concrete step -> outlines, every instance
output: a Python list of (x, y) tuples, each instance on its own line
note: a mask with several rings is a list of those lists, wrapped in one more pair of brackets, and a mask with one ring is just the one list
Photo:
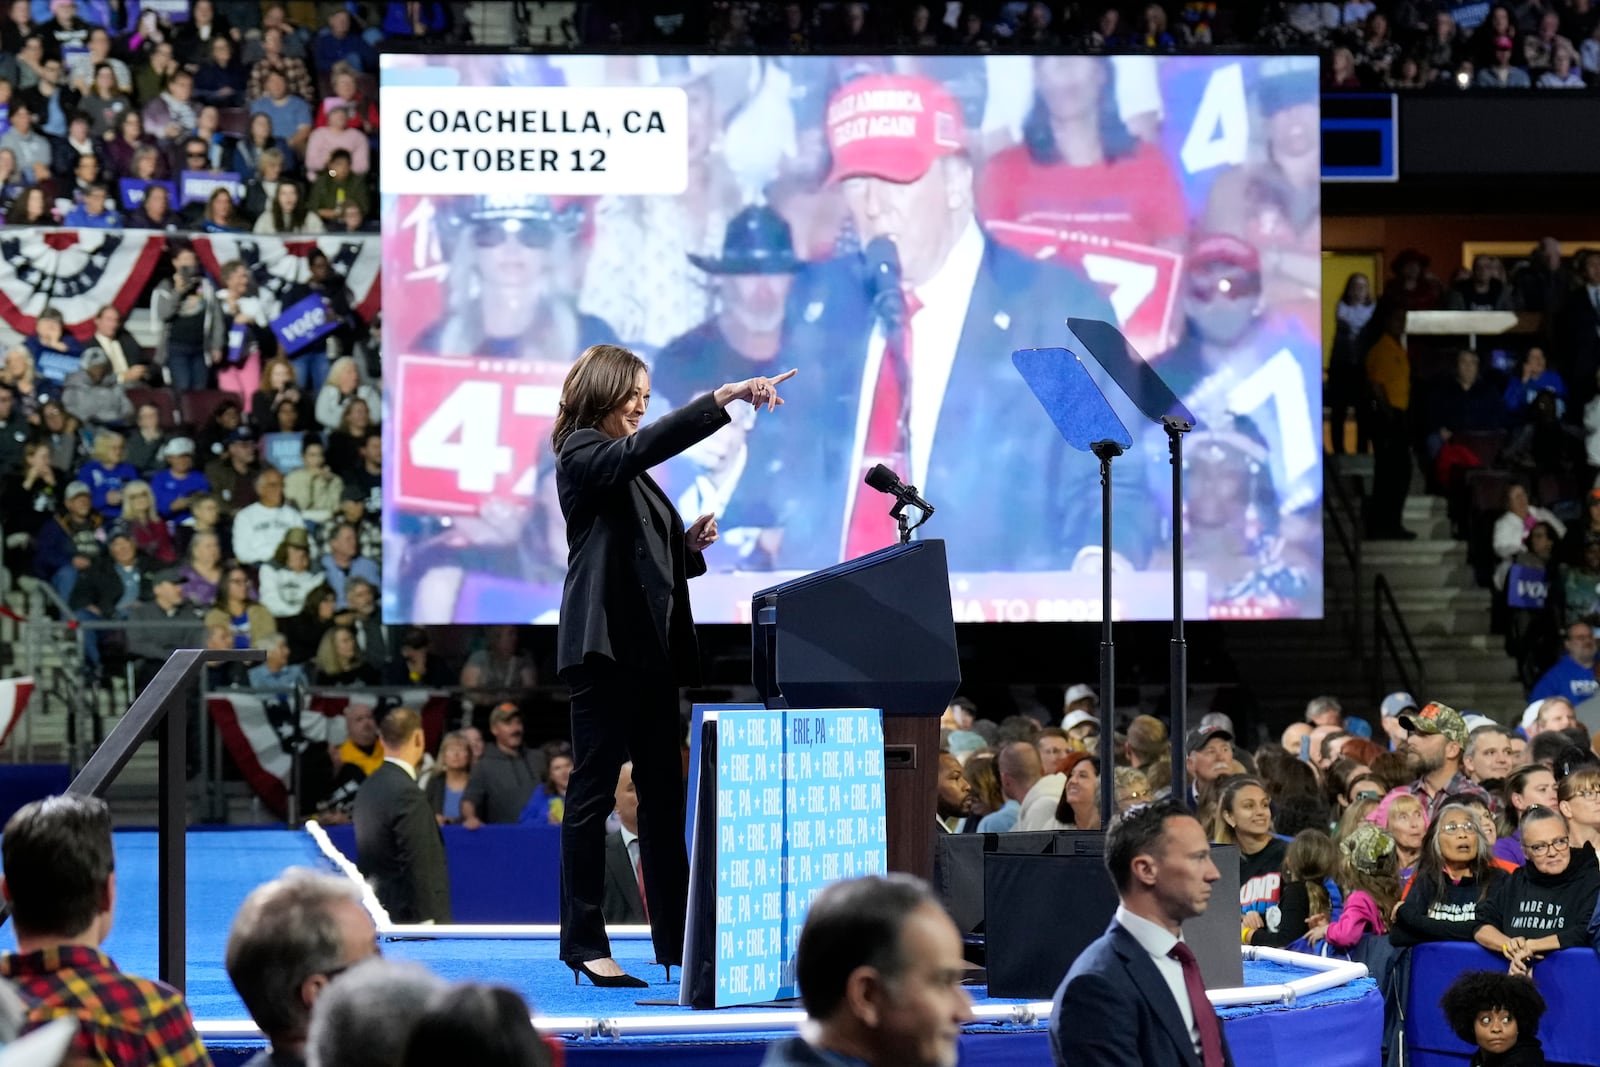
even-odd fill
[(1412, 520), (1421, 521), (1448, 517), (1448, 505), (1446, 500), (1440, 497), (1414, 493), (1406, 498), (1402, 514), (1403, 520), (1408, 526)]
[[(1376, 565), (1368, 569), (1363, 578), (1364, 583), (1371, 581), (1371, 577), (1381, 573), (1395, 592), (1397, 601), (1403, 612), (1408, 609), (1410, 590), (1419, 589), (1442, 593), (1477, 591), (1474, 574), (1463, 558), (1458, 560), (1399, 562), (1380, 567)], [(1335, 571), (1326, 575), (1326, 585), (1329, 590), (1353, 589), (1353, 577), (1347, 572)], [(1367, 594), (1371, 587), (1364, 584), (1363, 593)]]
[(1467, 560), (1467, 545), (1449, 538), (1419, 538), (1414, 541), (1394, 541), (1364, 542), (1362, 550), (1363, 569), (1383, 571), (1390, 567), (1434, 563), (1464, 564)]

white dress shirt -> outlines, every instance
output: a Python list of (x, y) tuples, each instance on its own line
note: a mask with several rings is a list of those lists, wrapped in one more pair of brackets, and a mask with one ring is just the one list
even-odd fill
[(384, 763), (391, 763), (403, 769), (414, 782), (417, 781), (417, 770), (413, 765), (405, 761), (395, 757), (385, 756)]
[(1168, 955), (1180, 939), (1158, 924), (1134, 914), (1119, 904), (1114, 918), (1148, 953), (1165, 982), (1176, 1004), (1193, 1043), (1195, 1052), (1202, 1056), (1199, 1033), (1185, 983), (1181, 964)]
[(619, 830), (634, 873), (636, 882), (641, 879), (641, 855), (638, 834), (621, 825)]
[[(968, 222), (937, 274), (912, 290), (922, 305), (906, 325), (911, 347), (910, 386), (911, 396), (909, 472), (896, 472), (922, 490), (925, 498), (938, 488), (927, 483), (933, 441), (947, 383), (956, 357), (974, 285), (984, 253), (984, 238), (974, 218)], [(874, 396), (887, 340), (880, 323), (873, 328), (863, 372), (852, 454), (858, 461), (848, 491), (845, 528), (841, 533), (841, 559), (858, 493), (865, 490), (858, 472), (872, 412)], [(865, 506), (877, 506), (875, 501), (867, 501)]]

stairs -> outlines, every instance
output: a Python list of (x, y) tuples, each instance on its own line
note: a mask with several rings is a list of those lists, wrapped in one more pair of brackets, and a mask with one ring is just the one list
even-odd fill
[[(1325, 499), (1325, 585), (1324, 620), (1239, 626), (1228, 642), (1245, 683), (1251, 686), (1271, 733), (1302, 716), (1307, 700), (1324, 692), (1340, 697), (1348, 712), (1366, 715), (1376, 722), (1379, 693), (1372, 692), (1366, 672), (1372, 649), (1373, 579), (1382, 573), (1390, 585), (1427, 671), (1427, 691), (1413, 694), (1419, 701), (1437, 700), (1505, 722), (1514, 722), (1526, 703), (1512, 660), (1504, 653), (1501, 636), (1490, 633), (1491, 591), (1475, 586), (1464, 544), (1451, 538), (1445, 500), (1425, 494), (1419, 482), (1406, 502), (1404, 524), (1419, 535), (1415, 542), (1363, 541), (1363, 574), (1360, 601), (1363, 648), (1352, 647), (1357, 594), (1328, 510), (1340, 507), (1331, 492)], [(1371, 457), (1345, 458), (1343, 471), (1370, 481)], [(1386, 660), (1381, 671), (1384, 693), (1402, 687), (1395, 668)], [(1346, 530), (1361, 530), (1358, 516), (1344, 521)]]

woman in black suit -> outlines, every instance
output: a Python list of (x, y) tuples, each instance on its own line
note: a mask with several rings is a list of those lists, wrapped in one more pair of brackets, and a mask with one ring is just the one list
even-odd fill
[(599, 985), (644, 987), (612, 959), (602, 913), (605, 829), (621, 767), (631, 757), (640, 804), (638, 820), (645, 898), (657, 961), (668, 968), (681, 963), (689, 865), (682, 830), (685, 797), (680, 752), (679, 686), (698, 684), (700, 666), (686, 580), (706, 571), (701, 552), (717, 539), (715, 516), (702, 514), (688, 528), (647, 471), (709, 436), (731, 421), (723, 408), (738, 399), (773, 410), (784, 402), (776, 388), (796, 372), (726, 384), (641, 428), (650, 395), (649, 370), (631, 351), (612, 345), (594, 345), (576, 361), (565, 380), (552, 438), (559, 500), (570, 549), (558, 630), (558, 673), (570, 686), (574, 761), (562, 827), (561, 960)]

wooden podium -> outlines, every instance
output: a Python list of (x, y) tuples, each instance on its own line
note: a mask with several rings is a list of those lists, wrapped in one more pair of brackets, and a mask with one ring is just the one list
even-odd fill
[(935, 539), (894, 546), (756, 593), (752, 602), (752, 681), (768, 709), (878, 707), (883, 713), (889, 869), (928, 878), (932, 875), (937, 790), (939, 719), (961, 682), (944, 541)]

